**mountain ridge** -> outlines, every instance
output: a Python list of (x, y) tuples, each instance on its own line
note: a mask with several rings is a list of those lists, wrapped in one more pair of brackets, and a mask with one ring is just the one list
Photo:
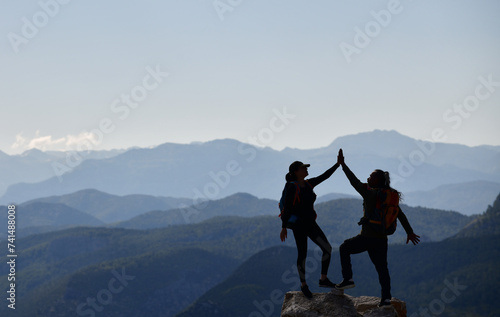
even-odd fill
[[(26, 229), (37, 227), (50, 227), (51, 230), (61, 228), (76, 226), (100, 226), (104, 225), (104, 222), (84, 212), (66, 205), (65, 204), (41, 202), (31, 202), (16, 206), (16, 224), (17, 236)], [(6, 212), (2, 212), (2, 217), (7, 224), (7, 206), (0, 206), (0, 209)], [(0, 233), (7, 233), (7, 226), (0, 228)], [(6, 234), (0, 240), (7, 238)]]
[(167, 209), (176, 208), (181, 205), (189, 205), (192, 201), (187, 198), (179, 198), (145, 195), (135, 194), (119, 196), (92, 189), (83, 189), (72, 193), (33, 199), (28, 201), (24, 204), (35, 202), (44, 202), (61, 203), (89, 214), (106, 223), (110, 223), (127, 220), (136, 216), (155, 209)]
[(493, 204), (488, 206), (486, 210), (463, 228), (454, 236), (454, 238), (475, 237), (500, 234), (500, 194), (499, 194)]
[[(402, 135), (395, 131), (375, 131), (340, 137), (326, 147), (308, 150), (286, 149), (279, 151), (267, 147), (261, 148), (232, 139), (215, 140), (203, 143), (187, 144), (166, 143), (152, 148), (136, 148), (106, 159), (86, 160), (65, 174), (33, 183), (19, 183), (10, 185), (0, 200), (5, 203), (21, 203), (35, 198), (66, 194), (87, 188), (93, 188), (116, 195), (141, 194), (157, 196), (219, 198), (238, 192), (247, 192), (258, 197), (269, 198), (279, 197), (288, 165), (293, 161), (301, 160), (311, 164), (310, 172), (312, 176), (319, 175), (335, 163), (338, 148), (342, 147), (350, 168), (363, 180), (373, 169), (379, 168), (390, 171), (393, 183), (400, 191), (407, 192), (448, 184), (481, 180), (496, 182), (500, 179), (500, 151), (495, 147), (457, 145), (442, 143), (428, 143)], [(355, 193), (345, 178), (337, 175), (339, 171), (332, 177), (337, 181), (330, 183), (329, 189), (321, 185), (317, 190), (319, 195), (335, 192), (349, 194)]]
[(238, 193), (216, 200), (208, 201), (197, 205), (167, 210), (155, 210), (147, 212), (130, 219), (114, 224), (115, 227), (134, 229), (148, 229), (166, 227), (171, 225), (175, 225), (191, 223), (198, 223), (214, 217), (229, 216), (252, 217), (262, 215), (273, 215), (278, 214), (277, 201), (266, 199), (261, 199), (247, 193)]
[(457, 211), (465, 215), (481, 214), (495, 198), (500, 191), (500, 183), (489, 181), (472, 181), (470, 182), (451, 184), (445, 184), (429, 190), (404, 193), (404, 203), (413, 206), (422, 206), (444, 210), (452, 210)]

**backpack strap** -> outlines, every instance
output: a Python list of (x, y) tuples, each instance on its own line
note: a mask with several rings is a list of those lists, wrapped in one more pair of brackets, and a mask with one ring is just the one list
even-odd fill
[[(297, 199), (300, 204), (300, 195), (299, 197), (300, 191), (300, 186), (298, 182), (297, 181), (293, 181), (290, 183), (294, 183), (296, 186), (296, 192), (293, 205), (294, 204), (295, 206), (295, 202)], [(311, 184), (310, 184), (308, 180), (305, 180), (305, 182), (312, 190), (313, 188)]]
[[(300, 203), (300, 186), (298, 182), (296, 181), (291, 181), (287, 183), (291, 183), (295, 185), (296, 189), (293, 202), (292, 205), (295, 205), (297, 202)], [(310, 184), (308, 180), (305, 180), (306, 184), (312, 189), (313, 189), (312, 185)], [(285, 207), (280, 204), (279, 203), (280, 208), (280, 212), (281, 210), (279, 217), (281, 217), (282, 208)]]
[[(287, 182), (287, 183), (285, 186), (286, 189), (286, 187), (288, 183), (291, 183), (295, 185), (295, 192), (293, 201), (292, 205), (295, 205), (297, 201), (300, 202), (300, 195), (299, 197), (300, 187), (297, 181), (290, 181), (292, 182)], [(279, 203), (280, 211), (279, 217), (281, 217), (282, 213), (284, 209), (284, 199), (286, 199), (285, 195), (284, 197), (283, 195), (282, 198)], [(285, 192), (285, 188), (284, 190)]]
[(300, 195), (299, 197), (300, 191), (300, 187), (298, 183), (299, 182), (294, 181), (290, 182), (293, 183), (296, 187), (296, 191), (294, 197), (293, 204), (294, 206), (297, 200), (300, 204)]

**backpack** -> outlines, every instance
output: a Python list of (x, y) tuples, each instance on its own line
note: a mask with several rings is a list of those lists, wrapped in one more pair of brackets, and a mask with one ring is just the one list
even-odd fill
[(367, 222), (371, 227), (378, 232), (388, 235), (391, 235), (395, 232), (397, 224), (397, 218), (399, 211), (399, 196), (397, 192), (391, 189), (383, 189), (381, 190), (377, 190), (376, 205), (374, 210), (371, 214), (367, 215), (366, 214)]
[[(279, 217), (281, 217), (284, 211), (284, 204), (286, 199), (287, 193), (287, 184), (289, 183), (286, 183), (282, 192), (282, 196), (281, 197), (278, 205), (280, 212)], [(298, 183), (299, 182), (293, 181), (289, 182), (294, 184), (296, 188), (293, 203), (294, 206), (298, 201), (300, 204), (300, 197), (299, 195), (300, 191), (300, 187)], [(297, 220), (298, 219), (296, 215), (291, 215), (290, 219), (289, 217), (288, 223), (294, 224)], [(312, 189), (312, 187), (308, 181), (306, 179), (306, 184), (310, 186)]]

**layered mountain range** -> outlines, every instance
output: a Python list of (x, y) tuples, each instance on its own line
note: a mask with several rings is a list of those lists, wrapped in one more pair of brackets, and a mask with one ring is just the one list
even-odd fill
[[(288, 166), (293, 160), (300, 160), (311, 164), (310, 177), (319, 175), (335, 163), (338, 149), (343, 148), (347, 163), (356, 175), (363, 181), (376, 167), (391, 172), (392, 186), (403, 192), (409, 205), (456, 210), (466, 214), (478, 214), (488, 206), (486, 202), (494, 199), (500, 188), (500, 147), (490, 146), (471, 147), (455, 144), (435, 143), (413, 139), (393, 131), (375, 131), (340, 137), (326, 147), (306, 150), (287, 148), (280, 151), (269, 148), (260, 148), (231, 139), (217, 140), (203, 143), (183, 144), (166, 143), (152, 148), (137, 148), (121, 151), (109, 151), (86, 153), (57, 153), (34, 150), (16, 156), (0, 155), (0, 175), (4, 192), (0, 200), (2, 204), (22, 203), (36, 198), (65, 195), (86, 189), (94, 189), (114, 195), (146, 195), (183, 198), (196, 202), (221, 198), (240, 192), (245, 192), (261, 198), (276, 199), (280, 196)], [(320, 195), (335, 193), (357, 196), (339, 169), (329, 180), (315, 190)]]

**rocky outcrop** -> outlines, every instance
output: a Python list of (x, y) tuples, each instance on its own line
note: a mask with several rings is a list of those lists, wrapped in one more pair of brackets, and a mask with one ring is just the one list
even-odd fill
[(391, 299), (391, 306), (381, 307), (377, 307), (381, 298), (368, 296), (354, 297), (344, 294), (343, 291), (333, 290), (331, 292), (325, 293), (314, 293), (312, 299), (307, 299), (300, 291), (294, 291), (286, 293), (282, 308), (281, 317), (376, 317), (407, 317), (405, 302), (395, 298)]

